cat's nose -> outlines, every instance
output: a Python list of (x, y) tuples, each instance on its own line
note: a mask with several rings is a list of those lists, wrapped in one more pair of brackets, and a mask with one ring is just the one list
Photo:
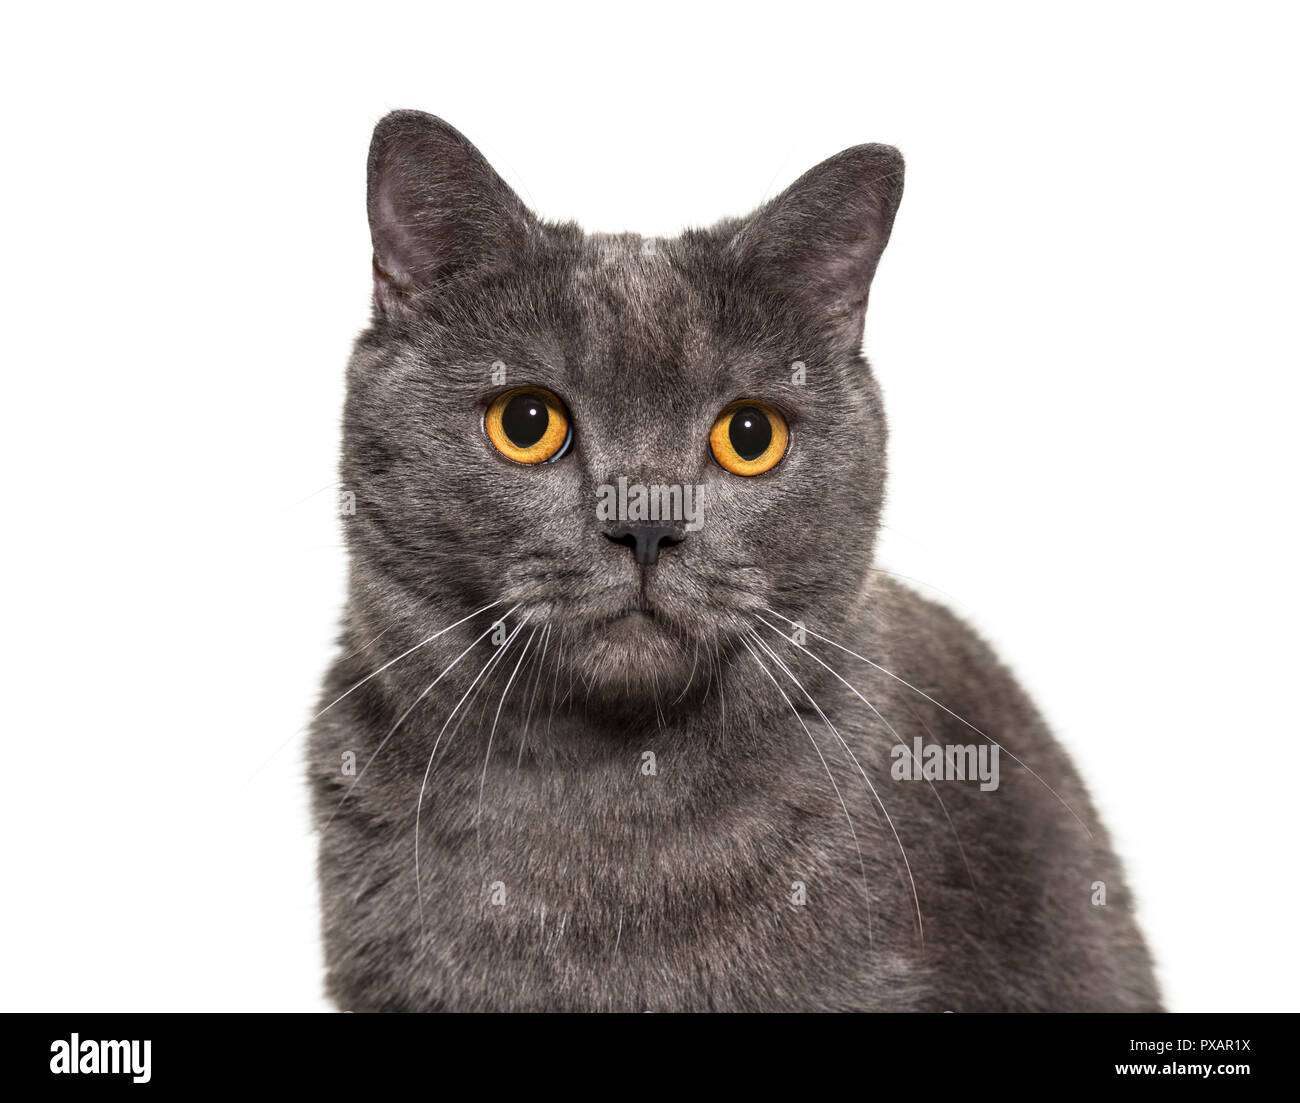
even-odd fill
[(638, 565), (649, 566), (657, 563), (661, 549), (682, 543), (685, 537), (675, 526), (649, 523), (622, 524), (609, 530), (603, 535), (614, 543), (626, 546), (632, 553)]

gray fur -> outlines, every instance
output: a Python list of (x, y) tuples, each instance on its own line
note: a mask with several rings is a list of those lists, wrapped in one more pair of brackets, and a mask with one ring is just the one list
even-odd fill
[[(1121, 870), (1076, 772), (1008, 671), (966, 625), (873, 567), (873, 544), (883, 496), (886, 430), (878, 388), (859, 350), (867, 292), (902, 192), (902, 158), (887, 146), (857, 146), (820, 165), (753, 216), (657, 242), (650, 253), (636, 235), (595, 235), (535, 219), (462, 136), (433, 116), (400, 111), (378, 124), (370, 158), (370, 213), (376, 253), (375, 314), (349, 365), (341, 473), (357, 509), (345, 522), (352, 568), (340, 655), (326, 679), (322, 707), (362, 682), (314, 721), (310, 751), (330, 997), (347, 1010), (1138, 1010), (1160, 1002)], [(646, 568), (602, 535), (594, 489), (622, 475), (635, 482), (703, 484), (706, 523)], [(494, 361), (506, 363), (510, 383), (549, 387), (570, 408), (573, 449), (557, 462), (525, 468), (496, 453), (481, 430)], [(782, 464), (754, 479), (730, 475), (708, 457), (708, 428), (729, 401), (762, 398), (787, 413), (792, 445)], [(1003, 757), (1000, 788), (892, 780), (890, 747), (903, 742), (984, 743), (954, 713), (999, 742), (1039, 776)], [(742, 642), (755, 628), (844, 738), (888, 811), (888, 818), (818, 713), (763, 649), (756, 652), (799, 711), (798, 718)], [(806, 647), (867, 697), (879, 715), (771, 625), (789, 629), (770, 609), (808, 626)], [(473, 641), (512, 605), (509, 648)], [(436, 632), (495, 600), (502, 603), (371, 675)], [(499, 655), (439, 740), (449, 716), (493, 655)], [(906, 853), (924, 926), (923, 937), (896, 832)], [(791, 362), (807, 364), (806, 385), (791, 384)], [(467, 647), (470, 653), (422, 697), (428, 686)], [(873, 666), (817, 638), (826, 636), (879, 665)], [(421, 898), (415, 892), (417, 803)], [(341, 770), (350, 752), (360, 777)]]

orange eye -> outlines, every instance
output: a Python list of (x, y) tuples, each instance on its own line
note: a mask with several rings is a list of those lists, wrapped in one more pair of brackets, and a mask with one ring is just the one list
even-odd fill
[(568, 415), (562, 403), (553, 393), (538, 387), (521, 387), (506, 392), (496, 398), (487, 410), (484, 421), (485, 432), (492, 443), (507, 458), (522, 464), (536, 465), (558, 458), (568, 448), (572, 435)]
[(719, 416), (710, 432), (710, 450), (721, 467), (734, 474), (744, 476), (760, 475), (772, 469), (782, 458), (787, 450), (789, 435), (787, 423), (779, 411), (764, 403), (752, 400), (743, 400), (730, 404)]

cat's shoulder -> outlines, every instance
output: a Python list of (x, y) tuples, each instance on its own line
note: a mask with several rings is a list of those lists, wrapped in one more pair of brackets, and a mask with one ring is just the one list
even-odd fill
[(1012, 670), (984, 636), (946, 604), (924, 595), (889, 573), (874, 569), (869, 579), (862, 611), (853, 627), (854, 650), (911, 685), (923, 690), (974, 722), (1001, 725), (1014, 721), (1017, 728), (1033, 730), (1036, 743), (1047, 736), (1041, 717)]
[(979, 662), (998, 661), (992, 645), (970, 624), (943, 602), (927, 596), (892, 573), (876, 568), (871, 571), (864, 592), (864, 600), (853, 631), (860, 642), (876, 641), (877, 646), (883, 645), (892, 653), (920, 651), (932, 654), (945, 653)]

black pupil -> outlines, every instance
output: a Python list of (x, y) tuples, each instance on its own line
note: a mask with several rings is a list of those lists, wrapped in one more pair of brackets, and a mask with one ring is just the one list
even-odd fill
[(517, 395), (507, 403), (502, 415), (502, 427), (510, 441), (519, 448), (527, 448), (536, 444), (546, 432), (549, 421), (549, 414), (545, 402), (535, 395)]
[(736, 453), (745, 461), (753, 461), (764, 453), (771, 444), (772, 436), (771, 426), (766, 416), (758, 409), (751, 407), (742, 407), (733, 413), (729, 428), (729, 440)]

